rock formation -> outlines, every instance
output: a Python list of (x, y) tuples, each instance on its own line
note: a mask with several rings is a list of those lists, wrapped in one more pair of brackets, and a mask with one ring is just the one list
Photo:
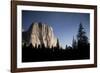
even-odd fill
[(24, 44), (25, 42), (27, 46), (28, 45), (32, 43), (32, 44), (34, 47), (38, 47), (40, 44), (40, 48), (43, 44), (46, 48), (47, 46), (49, 48), (56, 47), (57, 41), (57, 39), (54, 34), (52, 27), (46, 24), (40, 23), (32, 23), (28, 30), (28, 31), (22, 33), (22, 40)]

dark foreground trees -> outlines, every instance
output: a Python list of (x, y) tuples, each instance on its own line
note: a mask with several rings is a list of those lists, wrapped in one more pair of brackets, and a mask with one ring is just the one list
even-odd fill
[(62, 47), (60, 47), (59, 43), (59, 39), (57, 39), (57, 45), (56, 47), (48, 48), (44, 46), (46, 45), (42, 44), (42, 46), (38, 45), (38, 47), (33, 47), (31, 43), (29, 46), (25, 46), (27, 45), (25, 43), (22, 47), (22, 62), (32, 62), (47, 61), (54, 61), (58, 60), (56, 61), (61, 60), (76, 60), (85, 59), (89, 59), (90, 57), (90, 45), (88, 41), (88, 36), (87, 38), (86, 33), (82, 25), (81, 23), (79, 26), (77, 37), (77, 39), (74, 39), (73, 37), (72, 46), (67, 46), (67, 44), (65, 49), (62, 49)]
[(78, 32), (77, 37), (77, 47), (80, 51), (81, 55), (82, 55), (86, 58), (89, 58), (90, 56), (90, 43), (89, 45), (88, 37), (86, 35), (85, 29), (83, 27), (81, 23), (80, 23)]

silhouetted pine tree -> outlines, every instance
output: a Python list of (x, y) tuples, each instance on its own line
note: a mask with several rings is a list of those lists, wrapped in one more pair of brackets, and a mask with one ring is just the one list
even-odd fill
[(43, 42), (42, 44), (42, 48), (45, 48), (45, 46)]
[(77, 48), (77, 43), (75, 39), (74, 38), (73, 36), (72, 44), (72, 48), (75, 49)]
[(78, 47), (79, 45), (82, 46), (83, 44), (86, 45), (88, 44), (88, 36), (87, 38), (86, 33), (81, 23), (80, 22), (78, 33), (77, 37), (78, 43)]
[(38, 47), (40, 50), (41, 47), (39, 43)]
[(29, 48), (33, 48), (32, 42), (31, 44), (30, 42)]
[(77, 43), (78, 47), (77, 45), (80, 56), (78, 57), (83, 58), (87, 59), (86, 58), (88, 59), (90, 56), (90, 49), (89, 45), (88, 38), (86, 35), (86, 33), (81, 23), (80, 23), (78, 32), (77, 37)]
[(65, 49), (68, 49), (68, 46), (66, 45)]
[(56, 47), (59, 49), (60, 48), (59, 43), (59, 39), (57, 39), (57, 42)]
[(37, 48), (37, 44), (36, 43), (34, 48), (36, 49)]

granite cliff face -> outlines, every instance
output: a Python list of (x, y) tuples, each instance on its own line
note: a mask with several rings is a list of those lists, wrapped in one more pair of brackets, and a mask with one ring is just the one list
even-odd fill
[(29, 45), (31, 42), (34, 47), (38, 47), (40, 45), (41, 48), (42, 44), (44, 44), (44, 46), (49, 48), (56, 47), (57, 41), (57, 39), (54, 34), (52, 27), (48, 25), (41, 23), (32, 23), (28, 30), (28, 31), (22, 33), (22, 41), (28, 45)]

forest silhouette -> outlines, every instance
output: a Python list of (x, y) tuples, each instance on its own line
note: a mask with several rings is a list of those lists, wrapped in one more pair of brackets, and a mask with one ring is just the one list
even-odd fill
[(42, 46), (38, 45), (38, 47), (33, 47), (33, 45), (31, 44), (28, 46), (27, 47), (25, 42), (23, 46), (22, 44), (22, 62), (33, 62), (48, 61), (54, 61), (69, 60), (78, 60), (89, 59), (90, 57), (90, 45), (87, 35), (86, 37), (86, 33), (82, 25), (82, 23), (79, 24), (78, 33), (76, 35), (76, 40), (73, 36), (72, 42), (72, 46), (67, 46), (67, 44), (65, 49), (64, 50), (61, 46), (60, 48), (59, 41), (59, 39), (57, 39), (57, 42), (56, 47), (52, 47), (52, 48), (45, 47), (45, 46), (43, 43)]

